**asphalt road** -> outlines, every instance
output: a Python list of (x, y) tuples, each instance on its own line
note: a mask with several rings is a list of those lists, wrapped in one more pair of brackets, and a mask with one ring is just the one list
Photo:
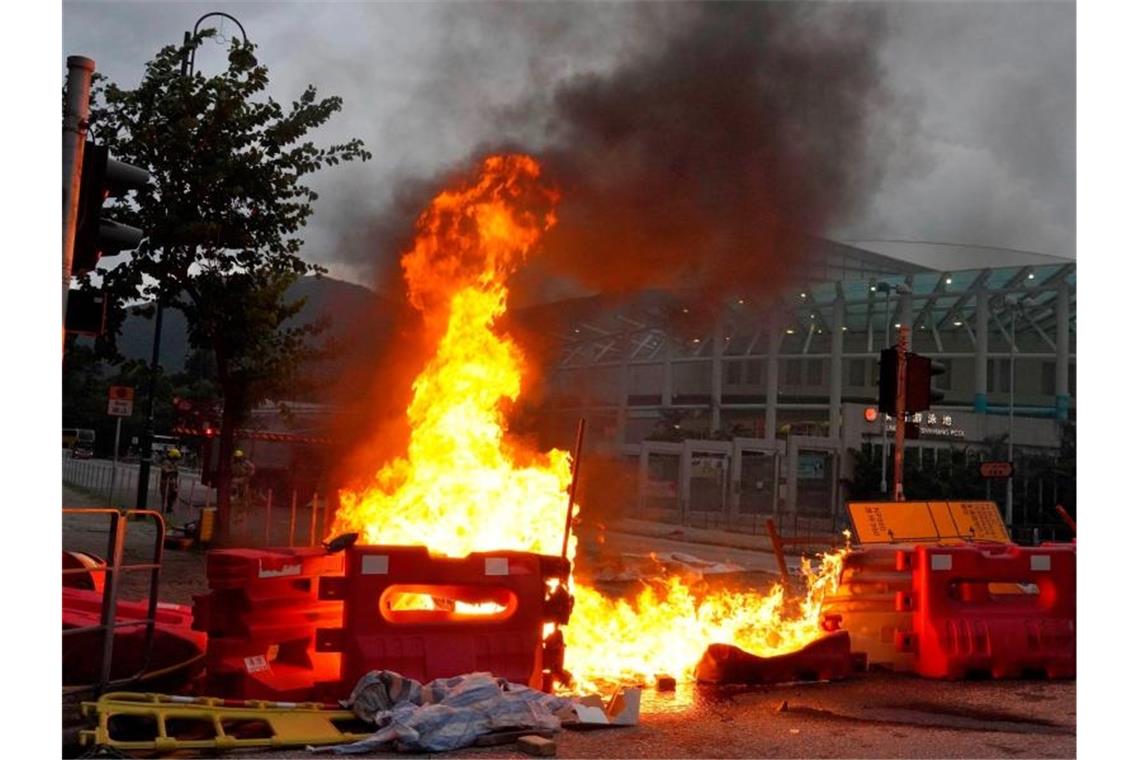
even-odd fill
[[(680, 686), (676, 693), (659, 693), (650, 688), (643, 693), (640, 725), (636, 727), (563, 732), (556, 737), (559, 757), (864, 757), (966, 758), (1076, 757), (1076, 687), (1074, 681), (939, 682), (885, 672), (862, 673), (842, 682), (742, 688)], [(772, 559), (770, 554), (611, 531), (606, 543), (610, 551), (637, 553), (681, 551), (709, 561), (731, 561), (746, 568), (742, 576), (760, 584)], [(205, 592), (204, 552), (166, 552), (160, 592), (164, 601), (188, 604), (193, 594)], [(91, 516), (67, 516), (63, 523), (64, 547), (105, 553), (105, 523)], [(436, 757), (526, 757), (508, 746), (450, 752)], [(128, 544), (127, 558), (144, 559), (154, 537), (140, 524)], [(299, 750), (234, 753), (238, 757), (297, 758), (318, 756)], [(65, 486), (64, 501), (70, 505), (98, 505), (98, 499)], [(124, 597), (139, 597), (145, 589), (142, 577), (128, 580)], [(391, 751), (374, 757), (408, 757)]]
[[(1071, 758), (1076, 756), (1075, 682), (941, 682), (884, 673), (868, 673), (841, 682), (744, 688), (682, 686), (676, 694), (659, 694), (649, 689), (643, 695), (640, 724), (635, 727), (563, 731), (555, 737), (558, 758)], [(508, 745), (499, 747), (471, 748), (431, 756), (442, 758), (529, 757)], [(323, 756), (300, 750), (242, 752), (242, 758), (309, 758)], [(370, 753), (369, 757), (406, 758), (409, 754), (393, 752)]]

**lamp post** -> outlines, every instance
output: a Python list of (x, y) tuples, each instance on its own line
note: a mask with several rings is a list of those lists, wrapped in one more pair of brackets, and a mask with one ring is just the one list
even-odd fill
[[(156, 299), (156, 310), (153, 343), (148, 383), (144, 430), (140, 437), (139, 450), (140, 458), (139, 473), (136, 497), (136, 508), (143, 509), (147, 507), (150, 471), (154, 416), (154, 403), (156, 380), (158, 372), (162, 332), (163, 306), (161, 289)], [(209, 12), (198, 18), (193, 27), (193, 31), (184, 31), (184, 47), (188, 50), (183, 55), (181, 70), (181, 76), (188, 78), (193, 76), (194, 70), (196, 47), (189, 48), (190, 41), (196, 36), (203, 21), (216, 15), (233, 21), (241, 32), (244, 47), (248, 46), (249, 42), (243, 26), (234, 16), (223, 12)], [(167, 252), (164, 248), (164, 259)]]

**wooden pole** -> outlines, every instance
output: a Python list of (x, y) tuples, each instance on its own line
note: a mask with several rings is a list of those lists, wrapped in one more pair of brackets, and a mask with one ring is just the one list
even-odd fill
[(775, 523), (770, 517), (766, 521), (767, 529), (771, 540), (773, 552), (775, 556), (783, 585), (787, 589), (789, 585), (790, 578), (783, 549), (783, 543), (781, 539)]

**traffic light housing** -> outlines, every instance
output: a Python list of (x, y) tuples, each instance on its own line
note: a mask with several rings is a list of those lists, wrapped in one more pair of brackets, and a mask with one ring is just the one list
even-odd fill
[(107, 148), (90, 142), (85, 144), (72, 263), (72, 275), (94, 270), (101, 256), (112, 255), (137, 248), (144, 235), (143, 230), (103, 217), (103, 205), (108, 197), (124, 195), (128, 191), (144, 188), (150, 183), (150, 174), (144, 169), (112, 159)]
[[(931, 387), (932, 378), (946, 372), (945, 366), (926, 357), (907, 351), (906, 358), (906, 383), (905, 412), (912, 413), (928, 410), (932, 404), (939, 402), (944, 398), (944, 393)], [(896, 413), (895, 407), (897, 390), (897, 348), (891, 347), (880, 352), (879, 399), (878, 408), (880, 412), (892, 415)]]
[(896, 414), (897, 376), (897, 350), (894, 346), (880, 351), (879, 372), (879, 393), (878, 412), (894, 416)]
[(85, 335), (98, 336), (103, 333), (106, 320), (107, 306), (107, 299), (103, 291), (91, 290), (74, 290), (69, 290), (69, 296), (67, 301), (64, 327), (65, 332)]
[(945, 394), (941, 391), (933, 388), (931, 384), (934, 377), (946, 373), (945, 365), (933, 361), (928, 357), (908, 353), (906, 370), (907, 374), (906, 381), (907, 387), (906, 404), (908, 412), (918, 412), (928, 410), (932, 404), (940, 402)]

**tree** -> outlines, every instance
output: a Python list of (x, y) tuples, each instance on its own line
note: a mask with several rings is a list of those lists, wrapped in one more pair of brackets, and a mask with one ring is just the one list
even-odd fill
[[(144, 300), (181, 311), (187, 319), (191, 348), (211, 351), (223, 405), (218, 480), (218, 541), (227, 541), (230, 511), (230, 462), (236, 427), (251, 405), (279, 391), (304, 359), (316, 326), (288, 324), (304, 301), (285, 302), (285, 289), (300, 276), (324, 271), (299, 257), (303, 241), (298, 235), (312, 213), (317, 194), (302, 182), (305, 176), (324, 167), (372, 157), (359, 139), (319, 148), (305, 136), (327, 122), (343, 105), (339, 97), (319, 98), (311, 84), (288, 109), (265, 94), (269, 71), (253, 59), (254, 46), (233, 41), (226, 70), (214, 76), (183, 75), (183, 61), (215, 31), (205, 30), (185, 45), (164, 47), (148, 65), (139, 87), (127, 90), (99, 79), (92, 91), (91, 135), (116, 158), (149, 170), (153, 186), (116, 211), (116, 218), (145, 230), (146, 236), (137, 251), (111, 269), (98, 272), (116, 304)], [(109, 352), (122, 323), (122, 312), (114, 308), (108, 320)]]

